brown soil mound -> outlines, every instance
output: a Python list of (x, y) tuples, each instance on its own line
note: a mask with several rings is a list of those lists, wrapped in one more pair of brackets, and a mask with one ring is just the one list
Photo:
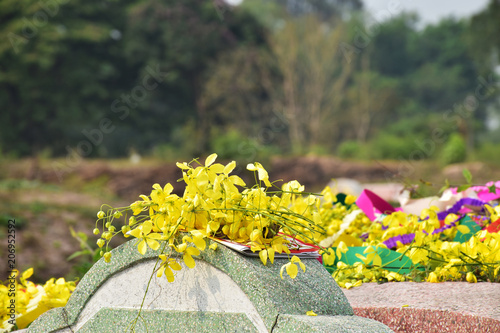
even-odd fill
[(318, 190), (327, 185), (332, 179), (339, 178), (352, 178), (362, 182), (369, 182), (388, 181), (392, 179), (396, 169), (394, 163), (384, 163), (384, 165), (377, 163), (368, 163), (347, 161), (332, 157), (305, 156), (307, 157), (283, 158), (275, 158), (271, 160), (270, 174), (272, 179), (282, 179), (285, 181), (297, 180), (309, 190)]

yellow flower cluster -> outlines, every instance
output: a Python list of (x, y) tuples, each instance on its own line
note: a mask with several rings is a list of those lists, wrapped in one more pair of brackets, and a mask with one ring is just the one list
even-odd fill
[[(402, 274), (384, 269), (384, 265), (374, 253), (365, 257), (356, 255), (360, 261), (353, 265), (347, 265), (343, 262), (338, 262), (336, 271), (332, 275), (340, 286), (348, 288), (360, 285), (364, 282), (372, 282), (403, 281), (407, 280), (435, 282), (454, 281), (467, 281), (472, 283), (479, 281), (500, 282), (500, 234), (480, 230), (467, 241), (462, 243), (453, 240), (458, 230), (463, 234), (470, 232), (469, 227), (462, 225), (452, 225), (461, 217), (455, 214), (448, 214), (444, 222), (445, 229), (437, 218), (437, 207), (431, 207), (423, 210), (419, 216), (402, 212), (395, 212), (387, 216), (382, 216), (376, 221), (369, 221), (365, 214), (359, 213), (356, 218), (342, 234), (351, 236), (359, 242), (358, 246), (387, 248), (383, 242), (395, 236), (414, 234), (414, 240), (409, 244), (403, 244), (398, 241), (395, 251), (409, 257), (415, 265), (420, 264), (424, 271), (415, 270), (409, 274)], [(323, 228), (335, 232), (339, 231), (350, 212), (358, 208), (354, 205), (348, 209), (340, 207), (328, 194), (323, 196), (327, 199), (320, 208)], [(483, 229), (500, 218), (500, 205), (493, 208), (487, 205)], [(337, 245), (337, 259), (349, 249), (341, 242)], [(332, 234), (330, 231), (326, 236), (322, 235), (317, 240)], [(440, 232), (432, 233), (441, 227)], [(363, 233), (366, 238), (359, 238)], [(328, 193), (328, 189), (322, 193)]]
[(437, 239), (425, 243), (421, 241), (417, 241), (412, 245), (400, 247), (397, 252), (403, 252), (408, 250), (409, 256), (413, 262), (421, 262), (428, 266), (432, 270), (427, 277), (428, 282), (460, 281), (477, 282), (478, 278), (483, 281), (500, 282), (500, 275), (498, 274), (500, 270), (500, 234), (496, 233), (490, 233), (485, 230), (481, 230), (464, 243), (444, 241)]
[[(141, 199), (122, 209), (110, 209), (107, 213), (99, 211), (97, 223), (102, 223), (102, 234), (97, 243), (102, 249), (106, 244), (106, 251), (102, 251), (105, 260), (110, 261), (111, 253), (107, 251), (109, 241), (116, 233), (121, 232), (126, 236), (132, 236), (138, 239), (137, 246), (140, 253), (144, 254), (148, 247), (157, 250), (162, 248), (161, 265), (157, 276), (166, 275), (168, 281), (174, 281), (174, 272), (181, 269), (177, 257), (171, 256), (172, 251), (176, 251), (188, 268), (196, 266), (193, 257), (206, 250), (206, 238), (223, 238), (249, 246), (253, 252), (258, 252), (262, 263), (273, 262), (276, 253), (290, 253), (286, 239), (282, 233), (314, 242), (315, 235), (323, 231), (319, 210), (319, 198), (313, 195), (303, 196), (304, 187), (296, 181), (285, 183), (280, 190), (271, 183), (267, 172), (260, 163), (248, 164), (247, 169), (255, 173), (256, 185), (248, 188), (243, 180), (237, 175), (230, 175), (237, 165), (234, 161), (224, 165), (215, 162), (217, 154), (209, 155), (202, 166), (196, 159), (191, 163), (176, 163), (182, 171), (185, 188), (183, 196), (172, 194), (173, 186), (167, 183), (163, 188), (158, 184), (153, 185), (153, 189), (149, 196), (141, 195)], [(288, 264), (282, 266), (281, 277), (285, 270), (292, 279), (297, 275), (298, 267), (305, 268), (298, 257), (293, 256)], [(133, 212), (126, 225), (118, 232), (113, 225), (113, 220), (125, 215), (129, 211)], [(171, 251), (164, 251), (168, 245)], [(199, 164), (193, 168), (193, 162)]]
[(332, 275), (340, 287), (348, 289), (362, 285), (363, 282), (392, 282), (390, 281), (400, 282), (406, 280), (405, 276), (395, 272), (385, 270), (379, 267), (370, 266), (370, 267), (361, 262), (357, 262), (353, 265), (348, 265), (340, 261), (337, 264), (337, 268)]
[(52, 308), (64, 306), (75, 288), (75, 282), (68, 282), (63, 278), (56, 279), (52, 278), (43, 285), (39, 285), (27, 280), (34, 273), (31, 267), (20, 275), (17, 271), (13, 272), (12, 279), (8, 279), (5, 284), (0, 284), (0, 332), (8, 332), (16, 327), (20, 329), (24, 328), (42, 314)]
[[(195, 160), (190, 163), (177, 163), (183, 174), (182, 181), (186, 184), (182, 197), (172, 193), (173, 186), (155, 184), (149, 196), (141, 195), (141, 199), (127, 207), (99, 212), (97, 223), (103, 223), (93, 231), (101, 236), (97, 243), (105, 260), (109, 261), (111, 257), (108, 246), (111, 238), (119, 232), (137, 238), (137, 246), (140, 253), (144, 254), (148, 248), (161, 249), (161, 266), (157, 272), (159, 276), (165, 275), (169, 281), (174, 281), (176, 271), (181, 269), (180, 258), (188, 268), (196, 266), (193, 257), (199, 255), (202, 251), (215, 250), (215, 246), (206, 247), (206, 238), (223, 238), (249, 246), (253, 252), (258, 252), (262, 263), (273, 262), (276, 253), (290, 253), (285, 235), (318, 245), (325, 265), (331, 266), (347, 252), (349, 246), (367, 246), (366, 256), (356, 254), (359, 262), (349, 267), (340, 260), (333, 275), (340, 286), (348, 288), (369, 281), (401, 281), (405, 280), (438, 282), (443, 281), (486, 281), (499, 282), (500, 252), (500, 235), (483, 230), (477, 233), (466, 242), (461, 243), (454, 241), (456, 233), (466, 234), (470, 231), (468, 227), (457, 222), (460, 216), (450, 213), (443, 222), (439, 220), (436, 207), (425, 208), (419, 216), (400, 212), (380, 216), (377, 220), (371, 221), (355, 204), (356, 198), (350, 195), (339, 197), (328, 187), (323, 190), (320, 197), (304, 192), (304, 188), (297, 180), (286, 183), (280, 188), (270, 181), (268, 173), (260, 163), (248, 164), (247, 169), (255, 173), (256, 185), (248, 187), (240, 177), (231, 174), (236, 165), (234, 161), (226, 165), (215, 163), (217, 155), (212, 153), (202, 164)], [(410, 258), (416, 270), (408, 274), (386, 270), (387, 263), (383, 262), (376, 249), (387, 249), (386, 241), (414, 235), (410, 244), (395, 241), (395, 251)], [(305, 269), (299, 258), (294, 256), (281, 269), (281, 277), (285, 271), (293, 279), (301, 268)], [(500, 218), (500, 208), (487, 207), (484, 226)], [(125, 215), (125, 220), (131, 211), (127, 224), (117, 231), (112, 221)], [(397, 265), (392, 259), (392, 266)]]
[[(351, 195), (347, 195), (344, 203), (339, 202), (331, 187), (328, 186), (320, 193), (321, 201), (316, 201), (315, 208), (319, 213), (319, 218), (316, 218), (314, 226), (307, 225), (299, 228), (302, 234), (306, 234), (313, 239), (315, 243), (326, 246), (330, 246), (335, 240), (330, 238), (338, 239), (342, 235), (348, 235), (357, 239), (363, 233), (368, 231), (372, 223), (365, 214), (361, 213), (356, 205), (354, 204), (357, 198)], [(297, 197), (293, 203), (296, 210), (304, 209), (309, 206), (310, 197)], [(348, 215), (352, 215), (352, 220), (345, 224), (345, 220)], [(298, 238), (308, 242), (308, 239), (304, 239), (299, 236)], [(327, 239), (331, 239), (330, 243)]]

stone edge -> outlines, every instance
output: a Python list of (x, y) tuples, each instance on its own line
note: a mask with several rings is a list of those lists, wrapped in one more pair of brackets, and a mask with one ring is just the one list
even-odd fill
[[(52, 309), (41, 316), (30, 325), (28, 332), (43, 333), (63, 329), (76, 323), (79, 315), (92, 295), (113, 275), (139, 262), (146, 261), (156, 258), (160, 254), (161, 249), (155, 251), (149, 248), (145, 255), (140, 255), (135, 245), (137, 240), (133, 239), (112, 250), (111, 262), (106, 264), (102, 258), (96, 263), (92, 267), (82, 279), (73, 293), (65, 307)], [(269, 330), (271, 329), (279, 312), (271, 302), (263, 302), (267, 295), (265, 290), (249, 290), (242, 280), (241, 272), (232, 270), (231, 267), (236, 261), (233, 251), (220, 244), (217, 250), (223, 253), (214, 253), (202, 252), (200, 258), (229, 275), (242, 289), (255, 305)], [(354, 311), (342, 291), (339, 296), (340, 315), (354, 316)], [(334, 286), (340, 289), (332, 279)], [(214, 242), (209, 240), (207, 246)], [(329, 275), (325, 269), (324, 274)]]

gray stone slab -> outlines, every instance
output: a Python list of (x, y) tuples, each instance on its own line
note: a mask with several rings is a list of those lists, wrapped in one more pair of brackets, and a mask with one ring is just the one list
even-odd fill
[(355, 316), (316, 316), (318, 317), (305, 316), (279, 315), (275, 328), (271, 331), (275, 333), (302, 332), (313, 333), (347, 333), (370, 332), (378, 333), (393, 332), (386, 326), (374, 320)]
[[(306, 332), (324, 332), (320, 327), (337, 327), (339, 332), (355, 332), (348, 327), (364, 327), (363, 332), (391, 332), (381, 324), (372, 331), (373, 321), (353, 316), (353, 311), (342, 291), (321, 264), (316, 259), (303, 259), (307, 273), (300, 272), (296, 279), (280, 279), (279, 272), (282, 265), (289, 262), (285, 259), (276, 259), (274, 264), (263, 266), (258, 258), (245, 257), (221, 245), (215, 251), (209, 250), (202, 253), (193, 269), (183, 268), (178, 274), (174, 283), (168, 283), (165, 277), (157, 278), (153, 272), (159, 252), (150, 250), (143, 256), (138, 253), (133, 240), (115, 249), (110, 264), (101, 260), (96, 263), (80, 282), (65, 307), (51, 310), (36, 320), (29, 328), (29, 332), (113, 332), (124, 331), (138, 314), (142, 304), (141, 320), (137, 321), (136, 332), (160, 332), (174, 332), (177, 326), (180, 332), (270, 332), (278, 327), (285, 333), (291, 326), (303, 327)], [(318, 317), (303, 316), (311, 310), (317, 313)], [(148, 292), (144, 299), (146, 288)]]

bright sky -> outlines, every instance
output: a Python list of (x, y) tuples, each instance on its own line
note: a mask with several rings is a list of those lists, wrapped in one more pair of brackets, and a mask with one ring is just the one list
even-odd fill
[(363, 0), (366, 9), (375, 16), (384, 11), (395, 11), (395, 8), (400, 7), (399, 11), (416, 11), (424, 24), (437, 22), (442, 18), (450, 16), (461, 17), (467, 17), (480, 11), (486, 7), (489, 1), (490, 0)]
[[(489, 1), (490, 0), (363, 0), (366, 9), (370, 12), (377, 18), (378, 15), (384, 16), (384, 12), (394, 12), (399, 4), (399, 11), (416, 11), (420, 16), (422, 23), (436, 23), (442, 18), (450, 16), (461, 17), (467, 17), (480, 11), (486, 7)], [(226, 2), (233, 4), (239, 4), (243, 0), (226, 0)]]

